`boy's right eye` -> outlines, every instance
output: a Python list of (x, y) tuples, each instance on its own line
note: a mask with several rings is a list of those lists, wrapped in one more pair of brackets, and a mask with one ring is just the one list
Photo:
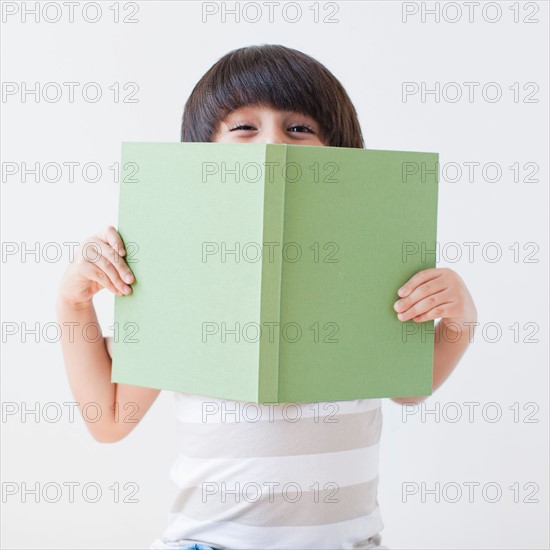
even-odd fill
[(250, 125), (242, 124), (240, 124), (230, 129), (230, 131), (241, 130), (253, 130), (254, 128)]

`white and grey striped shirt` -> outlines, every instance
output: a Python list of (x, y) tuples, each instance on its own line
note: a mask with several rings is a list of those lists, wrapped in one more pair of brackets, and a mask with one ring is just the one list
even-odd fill
[(169, 475), (179, 490), (170, 514), (170, 523), (162, 536), (151, 545), (151, 549), (172, 549), (198, 542), (217, 548), (261, 549), (354, 548), (375, 548), (383, 525), (377, 503), (379, 444), (382, 420), (380, 399), (263, 405), (175, 393), (180, 453)]

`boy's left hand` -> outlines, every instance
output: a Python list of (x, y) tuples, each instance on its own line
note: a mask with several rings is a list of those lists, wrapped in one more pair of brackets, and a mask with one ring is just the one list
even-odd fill
[(462, 278), (454, 271), (448, 268), (432, 268), (418, 272), (401, 287), (398, 291), (399, 300), (393, 305), (399, 320), (403, 321), (412, 320), (416, 322), (423, 322), (439, 318), (452, 330), (454, 326), (450, 323), (457, 323), (459, 332), (462, 328), (464, 322), (475, 322), (477, 318), (477, 311), (472, 298)]

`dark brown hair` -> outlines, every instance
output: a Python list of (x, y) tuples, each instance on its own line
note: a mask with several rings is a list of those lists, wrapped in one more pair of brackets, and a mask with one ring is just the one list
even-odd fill
[(313, 58), (299, 51), (279, 45), (256, 45), (233, 50), (222, 57), (209, 69), (196, 85), (185, 105), (182, 122), (181, 142), (210, 142), (221, 121), (232, 111), (244, 106), (255, 105), (265, 105), (280, 110), (293, 111), (310, 116), (321, 126), (320, 138), (326, 146), (364, 148), (364, 143), (355, 108), (342, 85), (326, 67)]

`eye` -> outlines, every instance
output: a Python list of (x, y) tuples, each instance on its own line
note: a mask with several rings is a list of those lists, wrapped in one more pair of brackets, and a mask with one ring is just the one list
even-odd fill
[(245, 130), (252, 130), (256, 129), (252, 126), (247, 124), (237, 124), (237, 125), (233, 127), (228, 131)]
[(302, 133), (315, 133), (313, 129), (310, 126), (306, 125), (294, 125), (289, 128), (290, 133), (291, 132), (296, 134), (295, 129), (300, 129), (299, 132)]

